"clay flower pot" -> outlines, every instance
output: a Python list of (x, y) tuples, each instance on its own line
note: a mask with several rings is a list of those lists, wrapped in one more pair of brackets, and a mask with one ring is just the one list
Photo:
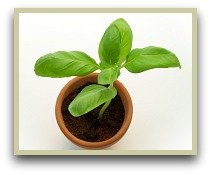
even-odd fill
[(98, 83), (97, 82), (97, 73), (93, 73), (89, 75), (84, 77), (77, 77), (69, 81), (63, 88), (58, 96), (55, 109), (56, 119), (59, 126), (64, 135), (72, 142), (76, 144), (81, 147), (89, 149), (99, 149), (110, 146), (118, 141), (126, 132), (131, 122), (133, 110), (132, 101), (128, 92), (124, 86), (117, 80), (114, 83), (115, 88), (116, 88), (121, 99), (125, 110), (125, 115), (123, 123), (121, 128), (120, 129), (114, 136), (107, 140), (99, 142), (89, 142), (79, 139), (69, 132), (64, 123), (62, 114), (61, 109), (62, 104), (63, 100), (67, 97), (70, 92), (78, 88), (88, 82)]

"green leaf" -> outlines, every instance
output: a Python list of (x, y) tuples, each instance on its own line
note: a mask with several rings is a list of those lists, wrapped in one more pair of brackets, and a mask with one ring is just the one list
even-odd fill
[(132, 45), (132, 41), (133, 37), (132, 31), (130, 27), (126, 21), (124, 19), (120, 18), (116, 20), (112, 23), (112, 24), (116, 26), (118, 29), (120, 33), (121, 36), (120, 51), (118, 64), (119, 62), (120, 64), (125, 61), (126, 57), (129, 53), (131, 49)]
[(141, 49), (135, 49), (131, 51), (127, 57), (124, 67), (129, 71), (133, 73), (138, 73), (151, 69), (158, 68), (162, 68), (177, 67), (181, 68), (180, 62), (179, 61), (175, 54), (163, 48), (151, 46)]
[(99, 53), (100, 60), (109, 64), (114, 64), (118, 62), (118, 58), (120, 51), (120, 41), (121, 43), (120, 33), (118, 29), (115, 25), (110, 25), (106, 31), (105, 32), (101, 40), (98, 51)]
[(91, 58), (91, 57), (84, 53), (79, 51), (72, 51), (68, 52), (64, 51), (59, 51), (57, 52), (45, 55), (38, 59), (36, 63), (35, 62), (35, 67), (34, 72), (35, 70), (36, 75), (46, 77), (59, 78), (63, 77), (78, 76), (84, 76), (89, 74), (93, 72), (98, 69), (99, 66), (97, 64), (94, 59)]
[(110, 87), (108, 88), (101, 85), (95, 84), (85, 87), (70, 104), (68, 109), (73, 116), (77, 117), (87, 113), (95, 108), (108, 101), (109, 100), (113, 99), (116, 96), (117, 92), (115, 88), (114, 87)]
[(104, 34), (100, 42), (99, 48), (98, 51), (100, 59), (103, 62), (114, 65), (115, 63), (119, 63), (120, 65), (124, 60), (125, 62), (126, 57), (130, 51), (132, 46), (132, 32), (129, 26), (125, 20), (121, 18), (120, 18), (111, 23), (111, 24), (107, 29)]
[(120, 71), (118, 67), (116, 66), (111, 67), (106, 69), (103, 69), (98, 76), (98, 83), (104, 85), (113, 83), (118, 77), (120, 75)]
[(114, 65), (109, 64), (105, 62), (100, 62), (99, 65), (101, 70), (104, 69), (110, 68), (114, 66)]

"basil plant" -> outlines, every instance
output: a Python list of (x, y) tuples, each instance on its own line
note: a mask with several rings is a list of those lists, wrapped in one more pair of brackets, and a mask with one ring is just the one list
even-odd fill
[(101, 118), (105, 110), (109, 105), (112, 99), (117, 95), (117, 91), (113, 85), (113, 82), (119, 77), (121, 68), (125, 68), (132, 73), (140, 73), (151, 69), (158, 68), (181, 67), (180, 63), (175, 54), (164, 48), (152, 46), (141, 48), (136, 48), (131, 50), (133, 37), (132, 31), (129, 25), (124, 19), (120, 18), (111, 23), (109, 27), (106, 30), (99, 44), (98, 52), (100, 60), (99, 65), (92, 57), (81, 51), (58, 51), (54, 53), (50, 53), (41, 57), (36, 61), (34, 70), (37, 76), (58, 78), (74, 76), (85, 76), (99, 69), (100, 71), (98, 78), (98, 84), (93, 84), (85, 87), (69, 105), (69, 111), (74, 117), (78, 117), (89, 112), (100, 105), (104, 104), (99, 113), (99, 118)]

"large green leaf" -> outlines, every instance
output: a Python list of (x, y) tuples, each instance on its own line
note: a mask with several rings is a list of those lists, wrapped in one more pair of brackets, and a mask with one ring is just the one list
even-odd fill
[(100, 42), (100, 43), (98, 51), (100, 59), (103, 62), (105, 62), (109, 64), (114, 64), (118, 62), (118, 58), (120, 53), (120, 47), (121, 37), (120, 33), (118, 29), (115, 25), (110, 25), (105, 32)]
[(157, 68), (164, 68), (175, 67), (179, 67), (181, 68), (180, 62), (179, 61), (175, 54), (163, 48), (151, 46), (141, 49), (135, 49), (131, 51), (127, 57), (124, 67), (129, 71), (133, 73), (139, 73), (150, 69)]
[(104, 34), (100, 42), (99, 48), (98, 51), (101, 62), (104, 62), (109, 64), (113, 64), (117, 63), (121, 64), (124, 60), (125, 62), (126, 57), (130, 51), (132, 46), (132, 32), (129, 26), (125, 20), (121, 18), (120, 18), (111, 23), (111, 24), (107, 29)]
[(118, 63), (121, 63), (125, 61), (126, 57), (129, 53), (131, 49), (132, 45), (132, 41), (133, 37), (132, 31), (130, 27), (126, 21), (122, 18), (118, 18), (120, 19), (115, 20), (112, 24), (116, 26), (118, 29), (120, 33), (121, 37), (120, 50), (119, 59)]
[(38, 76), (49, 77), (58, 78), (63, 77), (78, 76), (82, 76), (87, 75), (94, 71), (98, 69), (98, 66), (94, 59), (91, 58), (91, 57), (84, 53), (79, 51), (72, 51), (68, 52), (64, 51), (59, 51), (57, 52), (45, 55), (38, 59), (35, 65), (35, 72)]
[(120, 71), (118, 67), (114, 66), (106, 69), (103, 69), (98, 76), (98, 83), (103, 85), (108, 84), (110, 84), (114, 82), (118, 77), (120, 75)]
[(117, 92), (115, 88), (114, 87), (110, 87), (108, 88), (101, 85), (95, 84), (85, 87), (70, 104), (68, 109), (73, 116), (77, 117), (87, 113), (93, 109), (99, 106), (107, 101), (112, 99), (116, 96)]

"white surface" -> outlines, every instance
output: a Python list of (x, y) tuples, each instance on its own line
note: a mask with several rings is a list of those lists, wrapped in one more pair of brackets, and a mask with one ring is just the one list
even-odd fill
[[(0, 150), (1, 174), (9, 174), (24, 175), (29, 174), (34, 175), (48, 173), (52, 175), (71, 173), (84, 174), (84, 173), (93, 175), (97, 174), (106, 175), (114, 173), (130, 174), (134, 173), (138, 174), (157, 175), (187, 175), (210, 174), (211, 170), (210, 164), (211, 160), (211, 141), (210, 137), (211, 129), (210, 125), (211, 121), (211, 114), (210, 110), (211, 98), (211, 78), (210, 80), (211, 71), (210, 67), (211, 63), (210, 55), (211, 21), (210, 0), (180, 0), (176, 1), (162, 0), (146, 0), (148, 1), (126, 0), (117, 1), (109, 0), (79, 0), (75, 1), (57, 0), (47, 1), (49, 0), (24, 1), (16, 0), (1, 1), (0, 11), (0, 46), (1, 50), (0, 55), (1, 60), (0, 69), (0, 75), (2, 81), (0, 95), (0, 101), (1, 107), (0, 114), (2, 121), (0, 124), (1, 149)], [(189, 157), (179, 156), (152, 156), (116, 157), (112, 156), (106, 157), (93, 157), (89, 156), (85, 157), (65, 156), (44, 156), (13, 156), (13, 108), (12, 110), (13, 98), (12, 89), (13, 52), (12, 48), (13, 44), (13, 25), (13, 7), (89, 7), (95, 7), (168, 7), (197, 7), (199, 20), (199, 59), (198, 63), (199, 67), (199, 116), (198, 120), (199, 128), (199, 155)]]
[(132, 29), (134, 38), (133, 41), (133, 48), (138, 48), (153, 45), (167, 48), (177, 55), (182, 65), (182, 69), (157, 69), (145, 72), (141, 74), (133, 74), (123, 70), (119, 80), (125, 85), (129, 92), (133, 101), (134, 111), (132, 122), (128, 131), (121, 141), (108, 149), (149, 150), (192, 150), (192, 41), (192, 13), (140, 13), (114, 14), (102, 13), (98, 14), (94, 13), (89, 14), (67, 13), (21, 13), (19, 19), (20, 23), (19, 36), (20, 65), (19, 70), (19, 82), (20, 86), (19, 95), (19, 136), (20, 140), (19, 145), (20, 150), (43, 150), (80, 149), (67, 140), (60, 130), (56, 122), (54, 113), (55, 103), (58, 94), (62, 87), (72, 78), (56, 79), (37, 77), (34, 72), (34, 64), (39, 57), (50, 52), (54, 52), (60, 50), (81, 50), (88, 54), (99, 62), (97, 51), (99, 42), (105, 30), (111, 22), (120, 17), (123, 17), (128, 22)]

